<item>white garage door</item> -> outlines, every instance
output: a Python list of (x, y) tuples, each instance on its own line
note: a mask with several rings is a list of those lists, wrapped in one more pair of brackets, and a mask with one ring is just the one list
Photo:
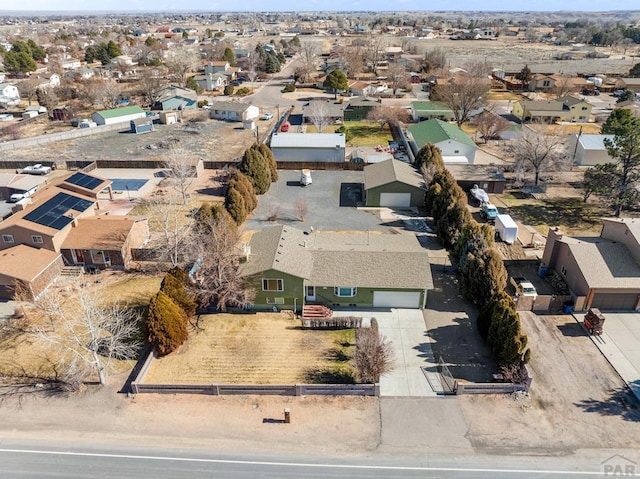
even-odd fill
[(421, 308), (420, 300), (421, 292), (405, 292), (383, 291), (374, 291), (373, 298), (373, 306), (378, 307), (414, 308)]
[(411, 193), (381, 193), (380, 198), (380, 206), (387, 207), (409, 207), (411, 199)]

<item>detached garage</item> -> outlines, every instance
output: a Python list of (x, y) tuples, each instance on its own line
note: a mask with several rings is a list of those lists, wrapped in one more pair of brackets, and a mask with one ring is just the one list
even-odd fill
[(426, 187), (423, 177), (413, 166), (399, 160), (391, 159), (380, 163), (368, 165), (364, 169), (364, 186), (366, 198), (366, 206), (374, 207), (406, 208), (424, 206)]

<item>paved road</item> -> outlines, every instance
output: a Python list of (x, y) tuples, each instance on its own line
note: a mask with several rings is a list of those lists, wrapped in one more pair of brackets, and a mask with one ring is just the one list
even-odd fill
[(131, 453), (127, 450), (106, 450), (95, 447), (91, 449), (59, 450), (48, 448), (34, 448), (25, 443), (19, 447), (0, 448), (0, 476), (4, 478), (51, 478), (55, 477), (76, 478), (96, 477), (107, 478), (183, 478), (198, 479), (223, 478), (227, 479), (260, 478), (376, 478), (472, 478), (476, 479), (531, 478), (602, 477), (602, 466), (594, 465), (577, 467), (570, 462), (576, 459), (541, 461), (536, 457), (506, 458), (504, 462), (499, 457), (441, 459), (420, 458), (416, 459), (385, 459), (358, 458), (345, 462), (334, 460), (325, 461), (314, 458), (282, 458), (237, 457), (221, 458), (214, 454), (194, 453), (190, 451), (164, 451), (157, 449), (152, 452)]

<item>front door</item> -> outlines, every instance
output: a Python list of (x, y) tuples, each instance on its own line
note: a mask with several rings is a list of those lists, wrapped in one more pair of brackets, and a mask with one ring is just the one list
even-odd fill
[(305, 299), (310, 302), (315, 300), (316, 299), (315, 286), (306, 286), (305, 289)]

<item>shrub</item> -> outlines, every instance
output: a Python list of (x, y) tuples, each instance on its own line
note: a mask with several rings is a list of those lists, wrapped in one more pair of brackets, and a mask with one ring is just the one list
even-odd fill
[(252, 90), (250, 88), (246, 87), (242, 87), (235, 91), (235, 95), (241, 96), (245, 96), (250, 94)]
[(236, 170), (232, 173), (229, 188), (235, 188), (241, 195), (244, 201), (246, 214), (249, 214), (254, 211), (258, 203), (256, 195), (252, 184), (248, 178), (241, 172)]
[(420, 149), (415, 157), (414, 165), (418, 168), (422, 168), (431, 169), (435, 172), (441, 172), (445, 170), (444, 163), (442, 158), (440, 149), (432, 144), (428, 143)]
[(199, 100), (197, 104), (198, 108), (201, 108), (209, 104), (208, 100)]
[(267, 161), (257, 149), (249, 148), (244, 154), (240, 166), (240, 170), (248, 177), (254, 188), (255, 193), (259, 195), (266, 193), (270, 187), (271, 179), (270, 169)]
[(225, 207), (230, 215), (238, 225), (244, 222), (247, 215), (246, 210), (246, 206), (243, 198), (240, 192), (235, 188), (230, 187), (227, 192), (227, 195), (225, 201)]
[[(231, 220), (229, 214), (222, 203), (216, 202), (214, 203), (203, 203), (198, 209), (195, 214), (196, 228), (199, 232), (210, 232), (211, 225), (222, 218)], [(180, 268), (173, 268), (170, 273), (174, 270)]]
[(496, 360), (500, 366), (518, 365), (526, 362), (530, 359), (530, 354), (527, 349), (527, 336), (521, 333), (520, 319), (515, 306), (514, 300), (503, 291), (501, 292), (495, 295), (491, 302), (491, 319), (487, 334), (487, 341), (494, 354)]
[(234, 87), (231, 85), (226, 85), (224, 89), (223, 94), (227, 96), (230, 96), (234, 94)]
[(278, 180), (277, 164), (275, 158), (271, 149), (264, 143), (260, 143), (258, 148), (263, 157), (267, 160), (270, 169), (271, 177), (271, 181), (274, 182)]
[(283, 92), (286, 93), (291, 92), (295, 92), (296, 90), (296, 88), (294, 84), (288, 84), (284, 87)]
[(377, 326), (377, 322), (372, 321), (372, 327), (368, 328), (358, 328), (356, 331), (356, 349), (354, 357), (359, 380), (364, 383), (376, 383), (380, 380), (380, 376), (388, 372), (392, 369), (393, 357), (393, 349), (390, 341), (386, 340), (379, 332)]
[(170, 297), (160, 290), (152, 299), (149, 305), (149, 310), (145, 326), (147, 339), (150, 344), (152, 344), (160, 355), (166, 355), (174, 351), (187, 340), (188, 336), (186, 316), (180, 307), (175, 304)]
[[(170, 297), (173, 302), (182, 309), (188, 319), (195, 315), (197, 305), (196, 300), (193, 294), (189, 293), (183, 281), (169, 272), (165, 276), (161, 284), (160, 289), (165, 294)], [(182, 270), (178, 270), (183, 273), (188, 277)]]

